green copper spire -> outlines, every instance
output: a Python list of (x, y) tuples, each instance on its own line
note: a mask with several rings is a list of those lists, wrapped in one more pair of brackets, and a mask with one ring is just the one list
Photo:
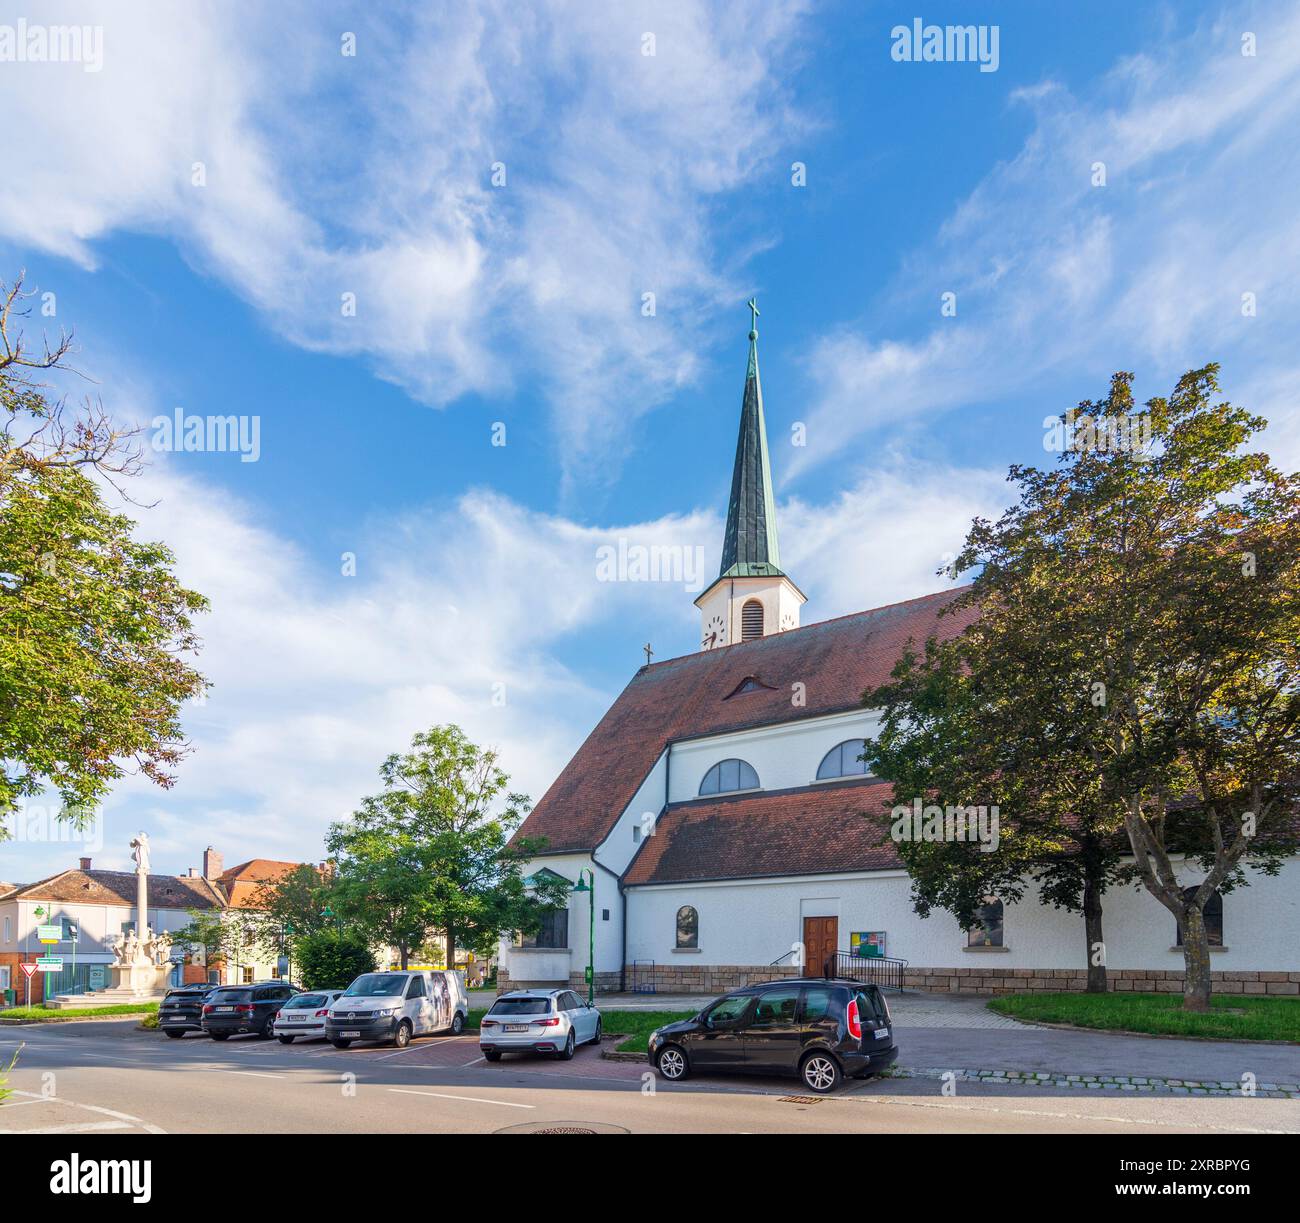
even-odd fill
[(757, 318), (759, 314), (755, 298), (747, 303), (751, 311), (750, 349), (742, 403), (742, 410), (723, 548), (720, 578), (781, 575), (771, 471), (757, 358)]

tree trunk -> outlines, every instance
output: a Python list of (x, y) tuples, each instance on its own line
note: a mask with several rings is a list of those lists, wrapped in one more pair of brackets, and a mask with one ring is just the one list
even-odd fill
[(455, 968), (455, 934), (452, 928), (448, 927), (445, 932), (445, 956), (446, 962), (445, 967), (450, 970)]
[(400, 965), (403, 970), (408, 969), (409, 956), (409, 952), (408, 948), (405, 944), (401, 944), (398, 949), (399, 951)]
[(1189, 905), (1184, 909), (1184, 918), (1180, 925), (1185, 965), (1184, 1009), (1206, 1013), (1210, 1008), (1211, 984), (1209, 946), (1203, 911), (1200, 907)]
[(1100, 881), (1089, 872), (1084, 878), (1083, 905), (1087, 951), (1087, 993), (1107, 993), (1108, 982), (1103, 934), (1102, 909)]

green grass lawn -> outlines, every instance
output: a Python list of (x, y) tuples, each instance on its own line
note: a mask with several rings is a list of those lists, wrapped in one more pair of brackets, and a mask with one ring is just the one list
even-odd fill
[(1013, 1018), (1150, 1034), (1250, 1040), (1275, 1040), (1300, 1042), (1300, 998), (1223, 995), (1212, 996), (1210, 1014), (1197, 1014), (1182, 1010), (1182, 995), (1116, 993), (1098, 994), (1046, 992), (995, 997), (988, 1002), (990, 1009)]
[(154, 1001), (98, 1008), (48, 1009), (42, 1006), (9, 1008), (0, 1012), (0, 1019), (30, 1020), (49, 1022), (57, 1022), (74, 1019), (110, 1016), (143, 1015), (157, 1012), (158, 1002)]
[[(625, 1034), (628, 1038), (617, 1046), (619, 1052), (629, 1051), (644, 1052), (650, 1031), (662, 1025), (680, 1019), (693, 1017), (694, 1011), (644, 1011), (606, 1010), (601, 1007), (603, 1031), (610, 1034)], [(487, 1013), (485, 1009), (471, 1009), (467, 1015), (466, 1030), (478, 1030), (481, 1018)]]

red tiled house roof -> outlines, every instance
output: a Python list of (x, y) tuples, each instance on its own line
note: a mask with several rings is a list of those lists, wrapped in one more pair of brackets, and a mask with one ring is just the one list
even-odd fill
[[(71, 869), (9, 892), (4, 899), (49, 900), (70, 903), (135, 906), (137, 898), (136, 874), (130, 872)], [(148, 902), (150, 908), (189, 909), (217, 909), (225, 907), (225, 897), (207, 880), (200, 877), (156, 875), (148, 876)]]
[[(862, 692), (885, 682), (909, 639), (919, 648), (929, 636), (949, 637), (958, 633), (975, 617), (971, 609), (940, 618), (940, 613), (960, 592), (955, 589), (640, 668), (523, 824), (517, 837), (546, 838), (541, 853), (591, 851), (606, 838), (667, 745), (675, 740), (794, 721), (860, 708)], [(765, 686), (732, 696), (751, 675)], [(804, 705), (792, 702), (792, 684), (803, 683)]]
[(234, 908), (256, 908), (263, 883), (277, 881), (303, 864), (276, 860), (254, 859), (225, 870), (219, 877), (218, 881), (225, 890), (229, 905)]
[(806, 788), (694, 801), (668, 806), (623, 877), (628, 885), (891, 869), (901, 865), (892, 843), (881, 844), (883, 832), (873, 816), (892, 807), (892, 786), (888, 782), (868, 779)]

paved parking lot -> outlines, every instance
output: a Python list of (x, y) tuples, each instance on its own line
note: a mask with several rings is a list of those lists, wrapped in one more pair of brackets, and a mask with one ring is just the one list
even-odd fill
[[(1087, 1132), (1140, 1127), (1300, 1133), (1300, 1100), (1273, 1095), (1296, 1083), (1300, 1055), (1295, 1047), (1168, 1040), (1040, 1029), (991, 1016), (980, 999), (914, 995), (891, 999), (900, 1049), (899, 1076), (853, 1082), (833, 1097), (807, 1097), (793, 1078), (700, 1075), (675, 1085), (652, 1078), (644, 1061), (610, 1061), (589, 1045), (568, 1061), (513, 1054), (494, 1064), (480, 1058), (476, 1034), (416, 1039), (407, 1050), (365, 1044), (338, 1051), (322, 1040), (286, 1045), (245, 1036), (218, 1044), (196, 1033), (174, 1041), (124, 1019), (0, 1028), (0, 1060), (24, 1042), (11, 1083), (18, 1093), (0, 1109), (0, 1135), (27, 1132), (326, 1132), (504, 1132), (515, 1124), (613, 1126), (648, 1132), (752, 1131), (869, 1132)], [(1255, 1098), (1241, 1095), (1245, 1074), (1259, 1087)], [(678, 1009), (679, 999), (659, 998), (655, 1009)]]

